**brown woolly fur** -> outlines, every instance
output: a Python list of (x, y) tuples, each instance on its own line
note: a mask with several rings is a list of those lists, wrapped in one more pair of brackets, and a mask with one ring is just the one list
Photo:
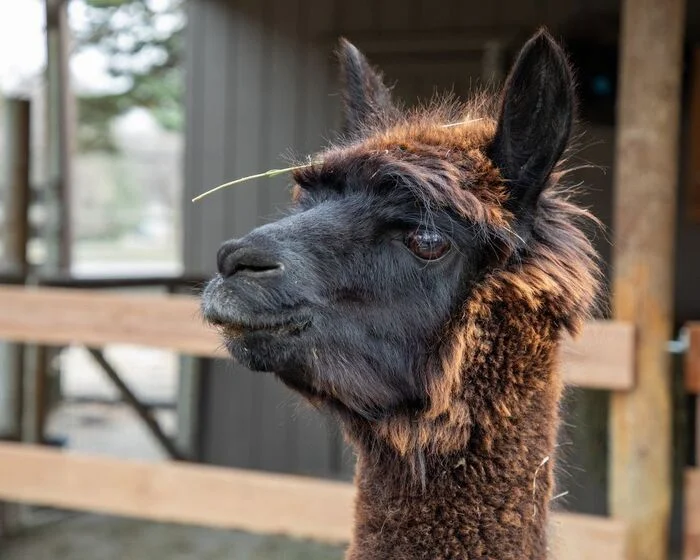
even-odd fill
[(544, 31), (526, 43), (498, 99), (483, 97), (464, 105), (448, 100), (406, 115), (396, 108), (377, 74), (355, 47), (344, 41), (339, 54), (345, 78), (345, 139), (312, 158), (317, 163), (295, 169), (292, 215), (224, 245), (218, 255), (219, 274), (208, 287), (204, 299), (205, 317), (222, 328), (232, 356), (253, 369), (272, 372), (315, 405), (335, 415), (358, 453), (356, 523), (348, 560), (425, 559), (544, 560), (547, 556), (546, 525), (553, 484), (554, 453), (562, 382), (555, 359), (562, 332), (576, 334), (592, 310), (600, 281), (596, 256), (583, 227), (594, 218), (572, 201), (561, 181), (566, 172), (562, 157), (569, 141), (574, 108), (573, 83), (564, 52)]

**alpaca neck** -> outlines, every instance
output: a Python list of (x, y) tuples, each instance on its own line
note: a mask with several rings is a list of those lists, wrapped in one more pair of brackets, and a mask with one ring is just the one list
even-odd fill
[[(513, 337), (503, 336), (507, 331), (492, 327), (493, 340), (483, 347), (489, 349), (485, 360), (477, 360), (463, 376), (470, 381), (466, 391), (472, 419), (471, 428), (462, 445), (445, 454), (424, 454), (420, 461), (424, 484), (416, 482), (415, 469), (389, 445), (367, 440), (358, 446), (356, 524), (353, 543), (348, 554), (349, 560), (397, 559), (404, 560), (423, 558), (434, 560), (453, 559), (543, 560), (547, 557), (546, 530), (548, 506), (552, 491), (552, 460), (556, 437), (559, 384), (553, 365), (556, 343), (544, 337), (514, 345)], [(484, 393), (477, 391), (480, 382)]]

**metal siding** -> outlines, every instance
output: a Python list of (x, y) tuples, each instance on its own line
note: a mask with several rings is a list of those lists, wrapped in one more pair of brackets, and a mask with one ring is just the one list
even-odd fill
[[(198, 269), (198, 256), (202, 246), (199, 236), (201, 228), (201, 213), (193, 211), (190, 200), (195, 196), (199, 179), (201, 160), (198, 152), (192, 147), (200, 145), (204, 133), (201, 124), (198, 113), (195, 108), (201, 106), (203, 100), (202, 89), (200, 85), (203, 81), (203, 62), (204, 48), (187, 48), (185, 54), (185, 76), (186, 84), (185, 88), (186, 120), (185, 124), (186, 146), (184, 157), (184, 171), (185, 172), (183, 210), (183, 261), (188, 269), (193, 270)], [(191, 2), (187, 5), (188, 24), (186, 30), (186, 45), (196, 45), (203, 34), (204, 18), (202, 13), (203, 7)]]
[[(200, 180), (200, 189), (207, 189), (221, 183), (226, 179), (225, 168), (227, 157), (227, 144), (228, 134), (224, 117), (228, 109), (228, 97), (218, 93), (226, 90), (228, 75), (235, 63), (229, 55), (227, 36), (229, 29), (226, 8), (223, 1), (209, 1), (207, 8), (204, 25), (206, 32), (207, 49), (203, 62), (206, 68), (205, 79), (201, 85), (204, 102), (200, 110), (200, 116), (204, 133), (200, 143), (202, 160)], [(203, 199), (195, 204), (196, 211), (206, 218), (206, 226), (201, 228), (200, 235), (201, 247), (206, 249), (199, 252), (199, 265), (203, 271), (212, 272), (215, 267), (215, 250), (224, 238), (225, 221), (224, 206), (218, 196)]]

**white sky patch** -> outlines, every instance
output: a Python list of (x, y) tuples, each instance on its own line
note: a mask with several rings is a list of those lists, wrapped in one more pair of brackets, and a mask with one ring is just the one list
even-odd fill
[(74, 92), (81, 94), (95, 95), (104, 94), (119, 93), (129, 88), (130, 82), (128, 78), (111, 76), (107, 71), (108, 62), (105, 56), (97, 49), (89, 48), (73, 55), (70, 61), (71, 77), (72, 81), (71, 86)]
[[(70, 59), (71, 87), (75, 93), (80, 94), (94, 95), (119, 93), (129, 88), (130, 84), (128, 78), (115, 77), (109, 74), (108, 70), (109, 62), (105, 54), (96, 48), (87, 48), (77, 53), (73, 53)], [(79, 32), (85, 29), (88, 23), (88, 12), (84, 3), (80, 0), (71, 0), (68, 5), (68, 12), (69, 24), (73, 32)]]
[[(0, 0), (0, 95), (29, 95), (43, 77), (46, 61), (45, 14), (44, 0)], [(129, 81), (124, 78), (116, 78), (107, 73), (108, 61), (106, 56), (97, 49), (86, 49), (82, 52), (72, 55), (70, 60), (71, 86), (77, 94), (90, 94), (119, 93), (129, 87)], [(86, 23), (86, 11), (82, 0), (71, 0), (68, 6), (70, 27), (75, 30), (83, 28)]]
[(42, 0), (0, 0), (0, 93), (7, 95), (27, 94), (45, 66), (46, 58), (46, 49), (44, 32), (45, 24), (44, 4)]

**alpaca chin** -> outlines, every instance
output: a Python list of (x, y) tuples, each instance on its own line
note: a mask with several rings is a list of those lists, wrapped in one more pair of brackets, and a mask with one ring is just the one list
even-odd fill
[(232, 334), (231, 327), (223, 327), (223, 337), (226, 348), (231, 355), (237, 362), (254, 371), (272, 373), (293, 372), (292, 377), (302, 379), (304, 370), (303, 358), (299, 357), (304, 344), (303, 328), (284, 326), (276, 328), (252, 329), (242, 325), (236, 325)]

